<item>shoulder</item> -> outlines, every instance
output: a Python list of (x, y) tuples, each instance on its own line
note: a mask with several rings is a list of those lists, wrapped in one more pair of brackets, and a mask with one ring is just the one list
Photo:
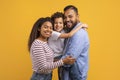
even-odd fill
[(82, 29), (81, 29), (75, 33), (70, 39), (72, 41), (88, 41), (89, 39), (88, 35), (86, 30)]
[(83, 37), (88, 35), (87, 31), (83, 29), (80, 29), (80, 30), (76, 32), (73, 36), (74, 37), (78, 37), (79, 36)]
[(60, 35), (61, 33), (56, 31), (52, 31), (52, 35)]
[(50, 37), (48, 38), (51, 40), (57, 40), (61, 34), (61, 33), (56, 31), (52, 31), (52, 33)]
[(46, 44), (46, 42), (42, 42), (42, 41), (35, 39), (37, 40), (34, 40), (33, 44), (32, 42), (32, 48), (41, 48), (45, 46)]

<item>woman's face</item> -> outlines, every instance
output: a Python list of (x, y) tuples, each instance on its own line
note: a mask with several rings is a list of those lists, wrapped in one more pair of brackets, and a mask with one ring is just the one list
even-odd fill
[(54, 22), (54, 30), (59, 32), (63, 30), (64, 24), (63, 23), (63, 19), (61, 18), (56, 18)]
[(48, 21), (47, 21), (43, 23), (40, 30), (40, 34), (42, 34), (39, 36), (46, 39), (50, 37), (52, 33), (52, 27), (53, 29), (52, 24), (52, 23)]

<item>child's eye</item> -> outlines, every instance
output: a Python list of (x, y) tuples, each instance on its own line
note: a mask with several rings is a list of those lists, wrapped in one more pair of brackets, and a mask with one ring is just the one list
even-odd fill
[(61, 21), (60, 24), (63, 24)]

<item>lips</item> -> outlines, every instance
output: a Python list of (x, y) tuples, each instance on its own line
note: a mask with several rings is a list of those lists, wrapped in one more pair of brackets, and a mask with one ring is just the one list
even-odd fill
[(51, 32), (45, 32), (46, 35), (51, 35)]
[(66, 25), (67, 27), (71, 27), (72, 23), (70, 22), (66, 22)]

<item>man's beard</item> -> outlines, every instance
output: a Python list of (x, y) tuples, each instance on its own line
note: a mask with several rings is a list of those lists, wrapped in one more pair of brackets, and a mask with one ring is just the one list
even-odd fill
[(78, 21), (74, 22), (72, 26), (70, 27), (72, 28), (68, 28), (66, 25), (67, 29), (68, 33), (69, 32), (76, 26), (78, 22), (76, 22)]

